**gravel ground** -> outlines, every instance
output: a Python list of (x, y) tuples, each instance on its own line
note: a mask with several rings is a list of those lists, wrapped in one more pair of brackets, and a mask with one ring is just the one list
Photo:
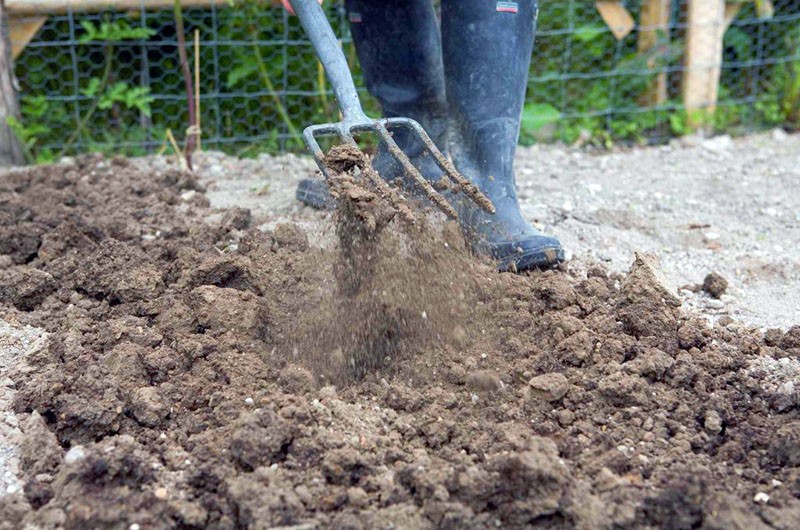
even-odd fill
[[(524, 215), (536, 225), (560, 238), (574, 267), (583, 268), (599, 260), (615, 271), (627, 271), (635, 251), (650, 251), (659, 255), (666, 275), (678, 286), (701, 284), (708, 272), (719, 272), (730, 284), (720, 300), (685, 289), (681, 291), (685, 306), (715, 319), (727, 315), (753, 326), (786, 328), (800, 321), (800, 236), (800, 193), (795, 191), (800, 178), (800, 136), (778, 131), (736, 139), (725, 136), (711, 138), (687, 137), (666, 146), (594, 152), (554, 144), (519, 149), (517, 159), (518, 188)], [(198, 155), (197, 166), (209, 189), (208, 197), (214, 207), (242, 206), (252, 209), (257, 218), (268, 226), (289, 219), (305, 227), (314, 243), (325, 246), (330, 241), (327, 215), (302, 206), (293, 198), (296, 182), (315, 173), (310, 158), (287, 155), (240, 161), (214, 151)]]
[(20, 434), (18, 417), (11, 411), (11, 404), (14, 394), (14, 383), (6, 374), (11, 366), (17, 365), (26, 354), (40, 345), (45, 336), (43, 331), (30, 326), (14, 325), (0, 319), (0, 496), (20, 491), (22, 486), (18, 478), (19, 455), (14, 439)]

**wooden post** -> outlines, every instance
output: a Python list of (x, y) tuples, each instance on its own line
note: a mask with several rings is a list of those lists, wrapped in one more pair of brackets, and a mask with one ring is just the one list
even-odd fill
[(598, 0), (594, 3), (596, 8), (616, 39), (620, 40), (626, 37), (635, 27), (635, 21), (628, 11), (619, 0), (610, 1), (606, 0)]
[(19, 119), (19, 112), (13, 67), (12, 53), (5, 10), (5, 0), (0, 0), (0, 166), (20, 165), (25, 162), (24, 153), (18, 139), (7, 122), (10, 117)]
[[(669, 45), (669, 29), (671, 6), (671, 0), (644, 0), (640, 17), (640, 29), (638, 37), (638, 52), (643, 55), (652, 54), (647, 63), (648, 68), (653, 69), (656, 65), (656, 61), (662, 50), (657, 50), (658, 44)], [(646, 107), (660, 106), (667, 101), (667, 72), (660, 72), (653, 83), (642, 97), (641, 104)]]
[(683, 88), (683, 98), (690, 125), (694, 127), (701, 126), (706, 116), (712, 113), (716, 107), (723, 52), (723, 36), (725, 28), (725, 0), (689, 0), (688, 13), (687, 42)]
[[(113, 9), (118, 11), (139, 10), (143, 4), (145, 8), (156, 9), (166, 9), (172, 7), (173, 0), (6, 0), (8, 12), (14, 15), (35, 15), (65, 13), (71, 9), (78, 11), (100, 11), (108, 9)], [(182, 7), (186, 8), (193, 7), (224, 6), (229, 5), (228, 0), (181, 0)]]
[(13, 59), (17, 58), (31, 41), (47, 20), (47, 16), (22, 16), (18, 17), (13, 15), (8, 17), (8, 23)]

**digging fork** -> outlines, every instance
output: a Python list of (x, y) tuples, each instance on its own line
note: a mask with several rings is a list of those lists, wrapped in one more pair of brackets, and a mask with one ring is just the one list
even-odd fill
[[(454, 166), (438, 149), (420, 124), (414, 120), (404, 117), (380, 119), (369, 118), (364, 112), (344, 54), (323, 10), (316, 0), (289, 0), (314, 47), (316, 54), (323, 65), (331, 84), (342, 115), (342, 121), (309, 126), (303, 132), (304, 142), (312, 154), (323, 176), (328, 180), (329, 176), (325, 163), (325, 155), (317, 141), (318, 136), (337, 136), (345, 143), (358, 148), (353, 133), (375, 133), (383, 146), (401, 165), (404, 170), (423, 191), (428, 198), (447, 215), (454, 219), (458, 217), (455, 209), (423, 176), (393, 139), (389, 129), (404, 128), (409, 130), (419, 138), (424, 146), (456, 188), (489, 213), (495, 213), (494, 205), (478, 188), (456, 170)], [(367, 173), (374, 185), (385, 190), (388, 184), (372, 172)]]

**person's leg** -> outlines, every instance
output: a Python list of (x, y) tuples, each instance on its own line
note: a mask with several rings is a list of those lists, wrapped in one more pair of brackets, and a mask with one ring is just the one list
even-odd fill
[(523, 269), (552, 264), (563, 259), (563, 251), (558, 241), (535, 230), (521, 215), (516, 195), (513, 164), (527, 84), (538, 10), (536, 0), (523, 0), (515, 2), (497, 2), (490, 0), (442, 0), (442, 37), (447, 96), (451, 121), (451, 149), (457, 169), (474, 182), (495, 203), (497, 214), (489, 215), (463, 201), (460, 214), (468, 238), (476, 249), (489, 254), (500, 262), (501, 269)]
[[(367, 89), (380, 102), (384, 117), (407, 117), (418, 121), (441, 150), (446, 154), (447, 116), (439, 25), (431, 0), (346, 0), (352, 35)], [(427, 178), (435, 180), (441, 176), (441, 172), (430, 157), (424, 156), (421, 141), (403, 129), (393, 131), (393, 138)], [(327, 187), (320, 181), (303, 181), (298, 189), (298, 199), (319, 207), (331, 203), (327, 193)], [(388, 154), (379, 149), (373, 164), (379, 174), (389, 181), (401, 175), (401, 169)]]
[[(346, 5), (350, 22), (351, 31), (367, 89), (380, 103), (385, 117), (408, 117), (419, 122), (438, 146), (444, 151), (447, 122), (447, 111), (439, 25), (431, 0), (347, 0)], [(395, 133), (396, 141), (405, 149), (413, 149), (418, 142), (401, 131)]]

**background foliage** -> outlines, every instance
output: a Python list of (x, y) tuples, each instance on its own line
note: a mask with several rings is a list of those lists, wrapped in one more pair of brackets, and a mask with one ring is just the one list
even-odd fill
[[(88, 14), (73, 12), (51, 18), (15, 64), (22, 95), (22, 119), (11, 124), (24, 142), (31, 161), (48, 161), (63, 155), (90, 150), (142, 154), (163, 148), (167, 129), (172, 129), (181, 140), (185, 135), (187, 117), (172, 12), (139, 10), (133, 12)], [(609, 145), (615, 142), (656, 143), (688, 131), (680, 94), (685, 28), (685, 1), (673, 1), (672, 24), (654, 58), (637, 55), (637, 31), (619, 41), (614, 38), (591, 3), (572, 0), (543, 0), (520, 142), (556, 140)], [(238, 1), (235, 8), (185, 9), (187, 42), (192, 43), (195, 28), (200, 32), (203, 146), (247, 156), (261, 152), (303, 149), (297, 133), (307, 124), (335, 119), (338, 112), (324, 75), (297, 21), (282, 11), (249, 0)], [(800, 0), (775, 0), (772, 18), (759, 18), (755, 4), (746, 5), (725, 35), (719, 107), (707, 126), (713, 130), (737, 133), (772, 126), (797, 127), (800, 122)], [(348, 37), (344, 11), (338, 3), (328, 3), (327, 12), (358, 78), (358, 64)], [(641, 106), (641, 96), (658, 72), (667, 72), (669, 101), (657, 107)], [(638, 21), (639, 1), (626, 5)], [(367, 98), (368, 111), (378, 114), (378, 106)], [(657, 68), (646, 68), (650, 58)]]

